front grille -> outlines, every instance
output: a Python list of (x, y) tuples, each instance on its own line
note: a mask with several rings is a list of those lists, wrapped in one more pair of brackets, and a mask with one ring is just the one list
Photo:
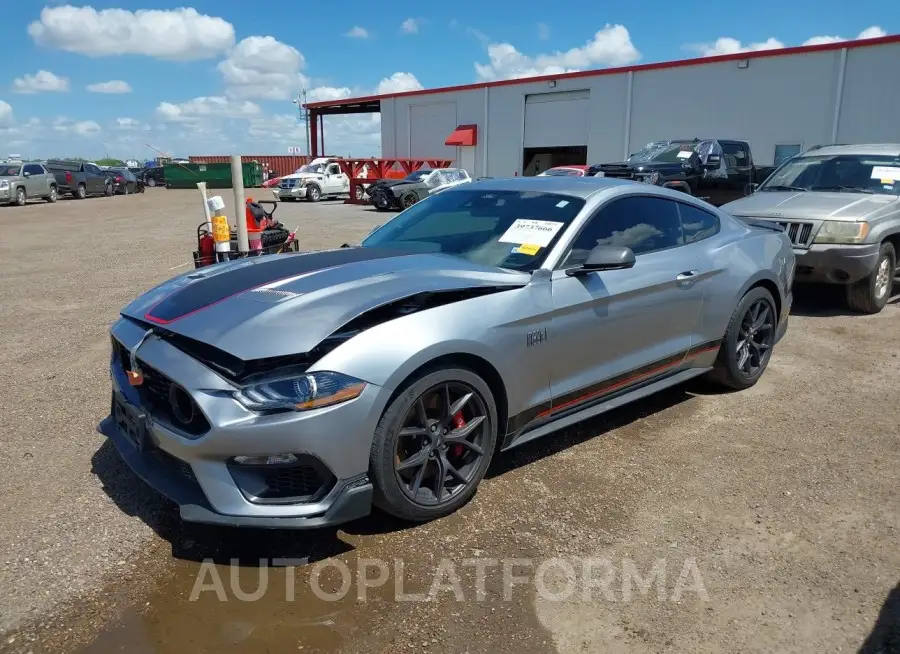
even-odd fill
[(794, 246), (806, 248), (811, 244), (813, 227), (812, 223), (781, 221), (775, 221), (785, 232)]
[(600, 172), (603, 172), (605, 177), (609, 177), (623, 179), (635, 179), (635, 174), (633, 169), (627, 166), (603, 165), (600, 168)]
[[(165, 375), (139, 359), (138, 365), (143, 377), (143, 383), (136, 387), (142, 408), (155, 418), (159, 418), (176, 428), (194, 436), (201, 436), (210, 429), (210, 425), (200, 408), (189, 394)], [(131, 368), (129, 350), (118, 340), (112, 339), (113, 354), (127, 373)]]
[(290, 464), (260, 465), (244, 465), (231, 462), (228, 467), (236, 484), (250, 500), (259, 503), (308, 503), (317, 501), (326, 495), (334, 487), (335, 477), (319, 459), (310, 455), (298, 455), (298, 461)]
[(297, 180), (293, 179), (289, 179), (291, 180), (283, 180), (280, 185), (281, 188), (289, 189), (294, 187), (296, 184)]

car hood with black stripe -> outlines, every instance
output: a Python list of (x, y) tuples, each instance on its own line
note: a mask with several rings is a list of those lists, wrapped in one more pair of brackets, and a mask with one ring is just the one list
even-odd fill
[(453, 256), (428, 253), (422, 254), (362, 247), (317, 252), (254, 257), (218, 264), (178, 276), (148, 291), (123, 309), (122, 316), (210, 345), (245, 361), (308, 352), (334, 332), (363, 313), (395, 301), (423, 293), (475, 289), (500, 289), (522, 287), (529, 282), (531, 275), (472, 263)]

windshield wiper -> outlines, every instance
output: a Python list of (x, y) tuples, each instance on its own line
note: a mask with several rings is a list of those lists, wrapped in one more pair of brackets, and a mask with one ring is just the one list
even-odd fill
[(807, 188), (787, 185), (769, 185), (758, 190), (771, 191), (796, 191), (800, 192), (807, 191)]
[(833, 190), (842, 192), (846, 191), (849, 192), (856, 192), (870, 194), (874, 194), (874, 191), (868, 188), (857, 186), (853, 186), (833, 185), (831, 186), (819, 186), (813, 187), (809, 190), (818, 191), (826, 191)]

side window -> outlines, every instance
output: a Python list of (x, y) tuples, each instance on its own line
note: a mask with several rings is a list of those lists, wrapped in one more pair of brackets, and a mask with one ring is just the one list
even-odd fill
[(593, 248), (599, 245), (625, 246), (631, 248), (636, 256), (684, 244), (681, 229), (681, 224), (676, 202), (666, 199), (642, 196), (633, 196), (614, 201), (599, 210), (576, 238), (571, 250), (563, 264), (563, 268), (581, 265)]
[(791, 143), (787, 144), (776, 144), (774, 154), (774, 165), (779, 166), (785, 161), (799, 154), (802, 149), (802, 144), (798, 143)]
[(741, 143), (722, 143), (723, 154), (725, 158), (727, 167), (733, 167), (750, 166), (750, 161), (749, 154), (745, 145)]
[(90, 174), (97, 175), (102, 174), (98, 167), (91, 164), (85, 164), (84, 167), (85, 172)]
[(328, 168), (328, 173), (332, 175), (336, 175), (340, 174), (341, 170), (340, 171), (340, 166), (336, 164), (331, 164)]
[(32, 164), (24, 166), (23, 172), (28, 173), (31, 175), (39, 175), (43, 174), (43, 170), (41, 166)]
[(696, 242), (707, 238), (717, 233), (720, 227), (718, 217), (711, 213), (687, 204), (679, 203), (677, 205), (680, 214), (683, 234), (685, 244)]

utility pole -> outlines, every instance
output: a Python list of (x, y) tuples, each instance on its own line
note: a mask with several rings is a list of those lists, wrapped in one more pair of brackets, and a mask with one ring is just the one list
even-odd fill
[(304, 107), (307, 101), (307, 90), (302, 88), (301, 95), (294, 99), (292, 103), (297, 104), (300, 116), (300, 119), (304, 121), (307, 157), (310, 155), (310, 141), (309, 118), (309, 112)]

